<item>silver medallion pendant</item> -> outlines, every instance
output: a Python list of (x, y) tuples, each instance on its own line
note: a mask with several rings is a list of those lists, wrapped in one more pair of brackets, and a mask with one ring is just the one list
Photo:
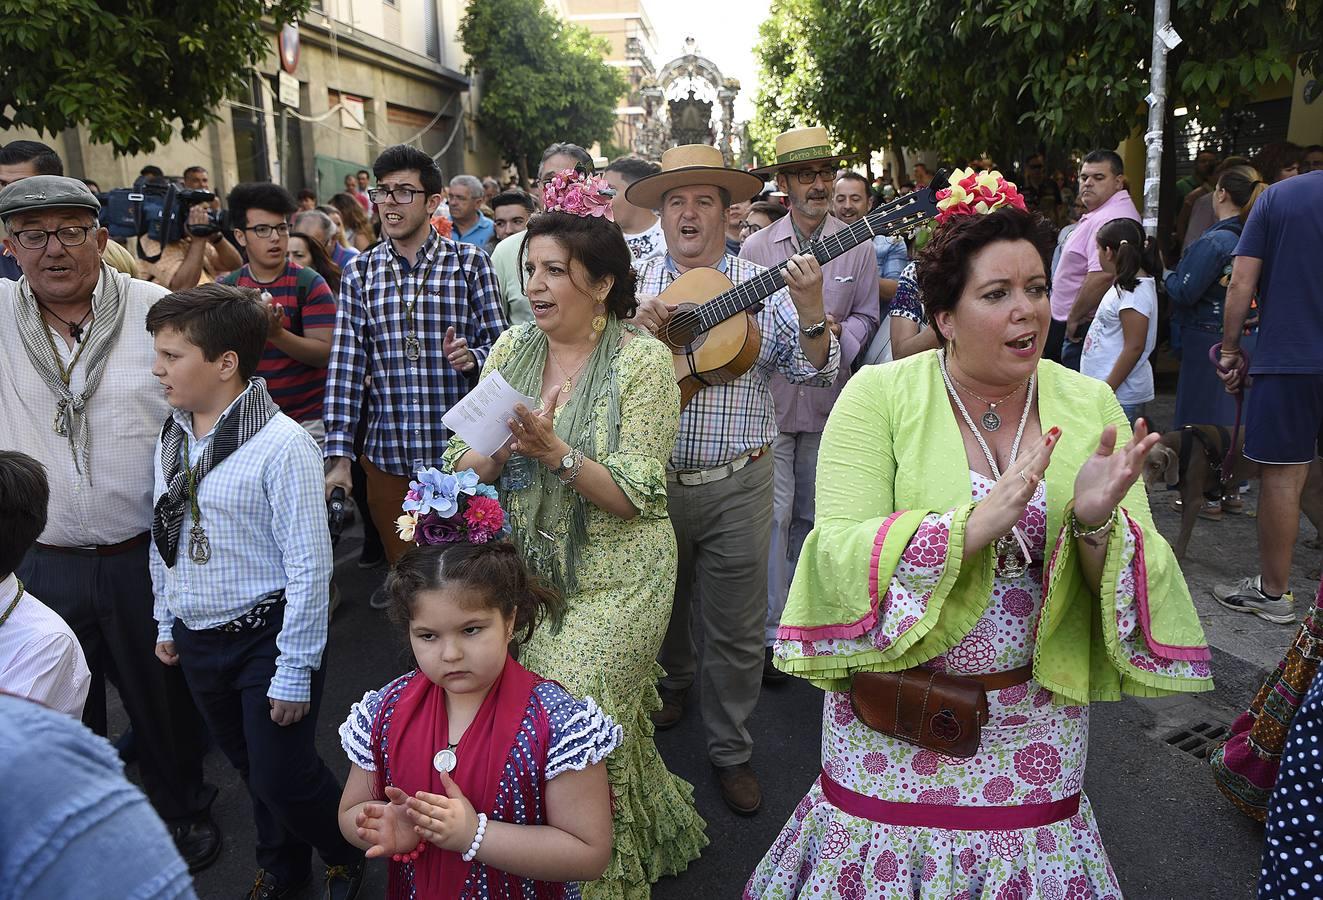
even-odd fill
[(1013, 535), (1008, 533), (997, 539), (995, 546), (997, 573), (1006, 578), (1019, 578), (1026, 573), (1029, 560), (1022, 558), (1020, 548)]
[(984, 429), (989, 432), (993, 432), (997, 430), (1001, 427), (1001, 418), (991, 409), (982, 415), (981, 420), (981, 424)]
[(433, 759), (433, 766), (438, 772), (443, 774), (451, 772), (457, 767), (457, 756), (453, 750), (448, 748), (437, 752)]
[(208, 538), (200, 523), (194, 522), (190, 532), (189, 555), (193, 562), (200, 565), (206, 564), (211, 559), (211, 550)]
[(421, 347), (420, 342), (416, 335), (411, 334), (407, 334), (405, 338), (405, 355), (408, 360), (415, 361), (419, 359), (421, 355)]

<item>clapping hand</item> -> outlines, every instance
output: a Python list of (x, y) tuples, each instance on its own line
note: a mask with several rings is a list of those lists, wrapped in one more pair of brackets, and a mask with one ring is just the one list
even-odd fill
[(448, 773), (442, 773), (442, 783), (446, 792), (445, 796), (420, 791), (407, 800), (407, 814), (417, 835), (438, 847), (462, 854), (468, 850), (476, 834), (478, 823), (477, 813), (471, 803), (463, 794)]
[(1060, 436), (1060, 430), (1054, 427), (1038, 441), (1029, 447), (997, 481), (987, 496), (976, 505), (966, 524), (965, 553), (968, 558), (1010, 531), (1022, 516), (1044, 474)]
[(466, 338), (457, 336), (455, 326), (449, 326), (443, 340), (443, 352), (452, 368), (462, 372), (468, 372), (476, 367), (476, 356), (469, 347)]
[(370, 802), (365, 805), (356, 818), (355, 824), (358, 837), (371, 845), (365, 854), (369, 858), (388, 857), (395, 854), (409, 853), (418, 843), (418, 836), (408, 814), (406, 803), (409, 799), (406, 793), (395, 786), (387, 786), (385, 790), (388, 803)]
[(540, 412), (531, 410), (525, 404), (516, 404), (515, 417), (507, 422), (515, 439), (510, 446), (511, 451), (537, 460), (554, 469), (560, 467), (560, 461), (571, 449), (555, 432), (552, 423), (553, 409)]
[(1137, 421), (1132, 439), (1120, 448), (1116, 448), (1117, 430), (1116, 425), (1108, 425), (1102, 431), (1097, 449), (1081, 467), (1077, 476), (1074, 489), (1074, 513), (1084, 528), (1105, 523), (1142, 472), (1147, 453), (1161, 440), (1158, 433), (1149, 434), (1146, 421), (1141, 419)]

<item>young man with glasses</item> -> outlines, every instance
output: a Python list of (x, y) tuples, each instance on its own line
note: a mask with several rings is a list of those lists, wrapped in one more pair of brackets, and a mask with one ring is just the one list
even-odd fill
[(323, 402), (336, 310), (335, 298), (324, 280), (316, 271), (288, 261), (289, 216), (297, 210), (297, 202), (282, 186), (267, 182), (237, 184), (227, 198), (235, 240), (247, 253), (248, 263), (220, 280), (224, 283), (258, 290), (266, 301), (269, 318), (268, 342), (256, 374), (266, 380), (269, 394), (285, 414), (305, 427), (319, 443), (324, 443)]
[(202, 724), (181, 674), (154, 659), (153, 594), (147, 558), (152, 520), (153, 446), (170, 408), (151, 371), (155, 351), (145, 327), (147, 313), (167, 289), (112, 271), (100, 258), (109, 236), (98, 224), (99, 201), (80, 181), (60, 176), (35, 175), (0, 190), (0, 219), (6, 228), (5, 248), (20, 262), (24, 277), (0, 285), (0, 428), (0, 450), (18, 450), (35, 458), (46, 471), (51, 493), (46, 526), (15, 572), (25, 587), (63, 618), (80, 642), (92, 677), (82, 720), (103, 737), (107, 731), (106, 679), (115, 684), (133, 730), (143, 786), (193, 872), (207, 866), (218, 856), (222, 838), (208, 811), (217, 791), (203, 782)]
[[(849, 377), (853, 363), (878, 330), (881, 317), (878, 270), (872, 242), (865, 241), (822, 266), (823, 300), (827, 323), (840, 344), (839, 368), (831, 384), (821, 388), (792, 383), (778, 374), (770, 379), (779, 430), (773, 443), (774, 477), (771, 544), (769, 553), (764, 665), (764, 679), (775, 683), (786, 676), (771, 665), (771, 651), (800, 549), (814, 522), (816, 466), (821, 435), (832, 406)], [(826, 129), (820, 127), (791, 130), (776, 138), (777, 164), (754, 173), (774, 175), (778, 189), (788, 194), (790, 214), (746, 239), (739, 255), (769, 269), (803, 250), (810, 242), (825, 238), (849, 227), (830, 213), (835, 181), (842, 157), (833, 152)]]
[[(368, 506), (391, 564), (409, 547), (394, 531), (400, 503), (417, 469), (439, 465), (449, 436), (440, 418), (468, 392), (497, 337), (506, 327), (496, 280), (487, 256), (480, 248), (441, 237), (429, 222), (441, 201), (444, 181), (434, 159), (418, 149), (399, 144), (384, 151), (373, 164), (377, 185), (369, 194), (380, 215), (383, 240), (352, 260), (343, 272), (326, 393), (326, 490), (351, 490), (350, 465), (366, 376), (371, 376), (367, 430), (361, 463), (367, 478)], [(384, 590), (378, 589), (371, 602), (375, 609), (387, 606)]]

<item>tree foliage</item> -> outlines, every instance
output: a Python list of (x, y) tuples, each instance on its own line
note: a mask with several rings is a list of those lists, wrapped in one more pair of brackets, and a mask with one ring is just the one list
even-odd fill
[(311, 0), (211, 0), (187, 4), (172, 0), (135, 0), (130, 4), (109, 0), (0, 0), (0, 129), (25, 126), (52, 133), (82, 124), (93, 142), (110, 144), (121, 154), (148, 152), (172, 137), (177, 126), (181, 137), (192, 140), (217, 116), (214, 111), (227, 96), (246, 96), (251, 68), (275, 48), (272, 34), (260, 24), (264, 15), (279, 23), (295, 21), (308, 9)]
[[(1068, 148), (1114, 145), (1146, 121), (1153, 10), (1149, 0), (775, 0), (757, 49), (762, 72), (754, 130), (755, 140), (794, 124), (825, 124), (845, 146), (859, 150), (897, 144), (927, 147), (953, 158), (987, 154), (1008, 162), (1040, 144)], [(1323, 0), (1175, 0), (1171, 20), (1185, 42), (1169, 56), (1168, 107), (1186, 106), (1205, 124), (1254, 99), (1263, 87), (1293, 76), (1293, 63), (1316, 71), (1323, 32)]]
[(472, 0), (460, 28), (460, 36), (469, 59), (469, 73), (479, 72), (481, 92), (477, 117), (479, 126), (500, 148), (503, 156), (526, 173), (533, 170), (544, 148), (553, 142), (570, 141), (586, 146), (611, 138), (617, 104), (629, 86), (621, 72), (605, 63), (606, 43), (582, 27), (569, 25), (549, 11), (542, 0)]

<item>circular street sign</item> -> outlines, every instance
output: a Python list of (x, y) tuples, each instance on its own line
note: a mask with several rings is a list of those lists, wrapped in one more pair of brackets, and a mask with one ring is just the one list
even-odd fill
[(299, 59), (300, 43), (298, 27), (296, 23), (283, 25), (278, 37), (278, 47), (281, 64), (283, 69), (291, 74), (295, 73)]

